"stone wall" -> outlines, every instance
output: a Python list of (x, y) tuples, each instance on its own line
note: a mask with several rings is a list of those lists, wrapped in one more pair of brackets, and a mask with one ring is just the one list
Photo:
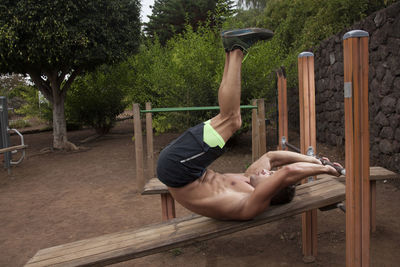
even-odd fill
[(371, 164), (383, 166), (400, 173), (400, 1), (386, 8), (375, 13), (358, 23), (338, 34), (322, 42), (320, 46), (314, 50), (315, 60), (316, 105), (317, 121), (317, 137), (319, 141), (340, 147), (344, 146), (344, 106), (343, 83), (343, 46), (342, 36), (349, 30), (358, 29), (366, 31), (370, 34), (369, 45), (369, 102), (370, 134)]

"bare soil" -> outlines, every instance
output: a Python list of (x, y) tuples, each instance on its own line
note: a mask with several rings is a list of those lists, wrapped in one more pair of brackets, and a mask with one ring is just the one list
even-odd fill
[[(12, 172), (9, 176), (6, 170), (0, 169), (0, 266), (22, 266), (40, 249), (78, 240), (129, 229), (139, 228), (162, 220), (159, 196), (142, 196), (137, 193), (135, 178), (135, 161), (134, 144), (132, 140), (133, 124), (131, 120), (126, 120), (117, 124), (110, 134), (80, 144), (81, 141), (94, 135), (94, 131), (86, 129), (69, 133), (69, 140), (84, 147), (79, 152), (46, 152), (46, 148), (50, 147), (52, 142), (52, 132), (45, 132), (25, 135), (25, 142), (30, 146), (27, 150), (27, 159), (20, 165), (12, 168)], [(294, 266), (303, 266), (301, 248), (301, 219), (299, 215), (226, 236), (118, 264), (115, 266)], [(371, 266), (400, 266), (400, 187), (398, 182), (388, 181), (377, 183), (377, 231), (371, 235)], [(318, 256), (315, 262), (306, 266), (345, 266), (345, 214), (337, 209), (324, 212), (318, 211)], [(211, 166), (217, 171), (242, 172), (251, 161), (251, 140), (247, 134), (234, 139), (229, 151)], [(319, 145), (318, 150), (332, 159), (343, 162), (343, 155), (340, 149)], [(178, 134), (164, 134), (156, 137), (154, 147), (157, 152), (174, 138)], [(178, 217), (191, 213), (178, 205), (177, 210)], [(269, 144), (274, 144), (272, 133), (268, 140)]]

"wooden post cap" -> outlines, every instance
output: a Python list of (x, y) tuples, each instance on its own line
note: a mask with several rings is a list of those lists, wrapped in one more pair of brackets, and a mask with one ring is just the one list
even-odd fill
[(298, 57), (298, 58), (307, 57), (314, 57), (314, 54), (311, 52), (303, 52), (299, 54)]
[(369, 33), (365, 31), (361, 30), (353, 30), (351, 31), (350, 31), (344, 34), (343, 39), (344, 40), (348, 39), (349, 38), (364, 37), (368, 37), (369, 35)]

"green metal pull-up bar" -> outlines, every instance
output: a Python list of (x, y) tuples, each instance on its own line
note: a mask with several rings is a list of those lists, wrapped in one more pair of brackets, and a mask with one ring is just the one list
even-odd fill
[[(182, 107), (162, 108), (156, 108), (148, 110), (140, 110), (140, 113), (147, 113), (166, 112), (171, 112), (190, 111), (194, 111), (213, 110), (218, 110), (221, 108), (218, 106), (206, 106), (202, 107)], [(243, 109), (257, 109), (257, 106), (253, 105), (241, 105), (240, 108)]]

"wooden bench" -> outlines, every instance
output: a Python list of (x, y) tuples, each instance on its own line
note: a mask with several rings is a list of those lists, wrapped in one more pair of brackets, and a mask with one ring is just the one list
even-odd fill
[[(142, 193), (144, 195), (149, 195), (160, 194), (161, 196), (162, 216), (162, 220), (165, 221), (176, 217), (175, 212), (175, 205), (174, 200), (168, 191), (167, 187), (163, 184), (156, 178), (152, 178), (145, 184), (144, 189)], [(400, 175), (381, 167), (370, 167), (370, 180), (371, 202), (371, 231), (376, 232), (376, 181), (381, 180), (386, 180), (400, 178)], [(316, 178), (320, 179), (322, 178), (333, 177), (328, 175), (320, 175)], [(344, 178), (344, 175), (338, 178)]]
[(145, 256), (196, 242), (210, 239), (225, 235), (305, 212), (309, 210), (334, 204), (343, 201), (345, 197), (345, 185), (331, 178), (324, 178), (319, 180), (299, 186), (293, 201), (285, 205), (271, 207), (265, 212), (252, 220), (246, 221), (220, 221), (197, 215), (193, 215), (175, 219), (138, 229), (130, 230), (75, 242), (40, 250), (34, 256), (25, 266), (33, 267), (44, 266), (102, 266)]

